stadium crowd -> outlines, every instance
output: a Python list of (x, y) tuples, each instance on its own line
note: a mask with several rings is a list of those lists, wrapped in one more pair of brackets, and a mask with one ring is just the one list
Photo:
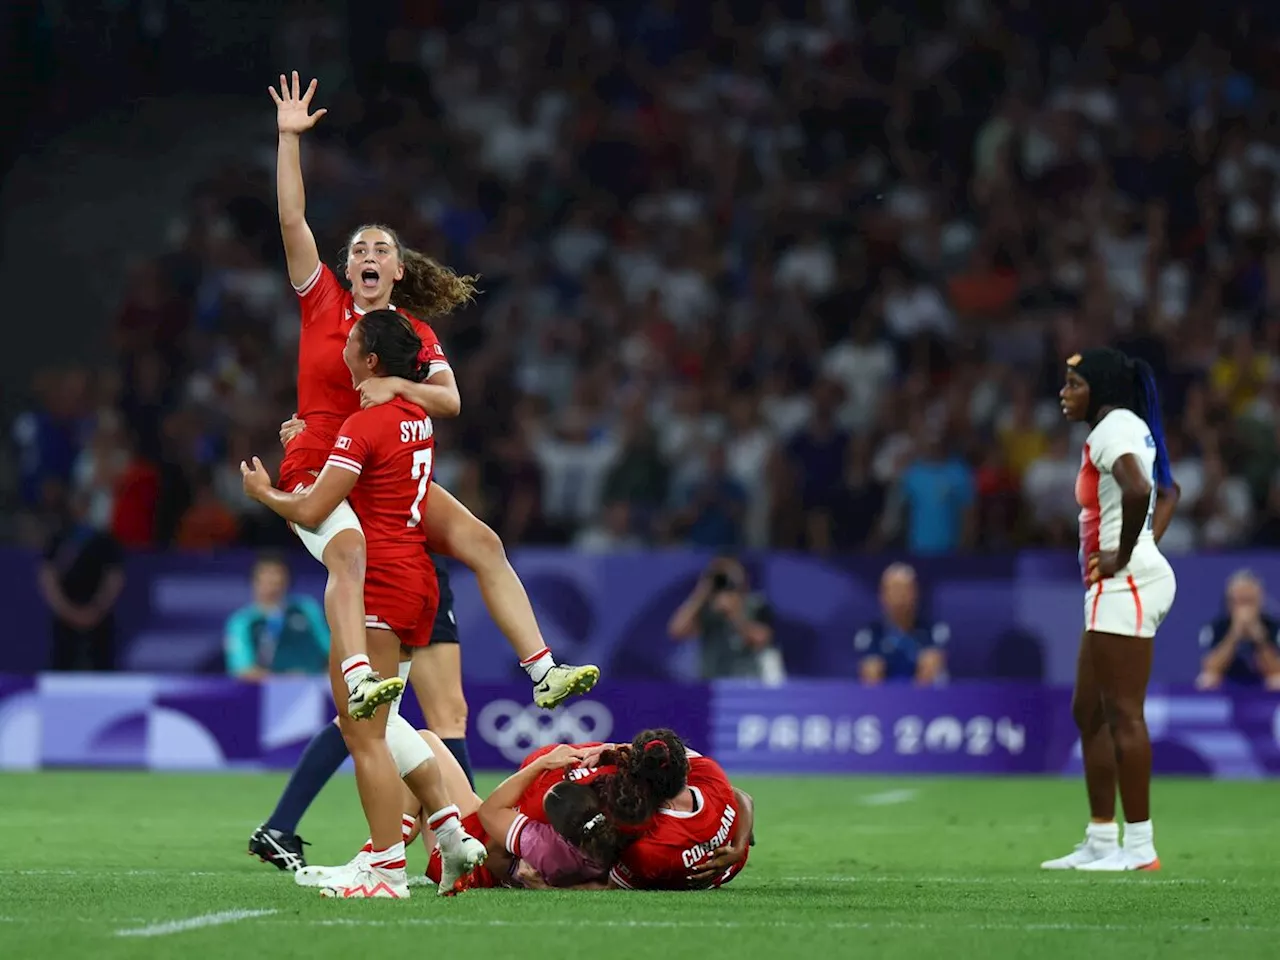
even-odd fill
[[(463, 416), (439, 426), (439, 480), (512, 544), (569, 542), (594, 551), (673, 543), (858, 550), (901, 545), (918, 554), (1074, 543), (1079, 437), (1064, 429), (1056, 395), (1067, 355), (1107, 341), (1151, 362), (1162, 384), (1181, 508), (1163, 546), (1170, 552), (1280, 541), (1280, 106), (1259, 90), (1279, 82), (1272, 12), (1233, 11), (1208, 33), (1182, 29), (1179, 15), (1157, 5), (1048, 7), (1025, 0), (940, 5), (811, 0), (593, 2), (479, 3), (473, 15), (439, 13), (446, 5), (420, 4), (382, 35), (382, 57), (348, 58), (343, 21), (309, 11), (287, 21), (281, 66), (317, 76), (327, 116), (303, 144), (309, 218), (333, 264), (350, 228), (369, 221), (393, 224), (409, 244), (482, 279), (478, 303), (437, 329), (459, 374)], [(137, 265), (113, 322), (114, 361), (98, 370), (43, 370), (34, 383), (35, 404), (13, 426), (30, 538), (70, 503), (127, 547), (289, 543), (285, 529), (242, 495), (238, 463), (252, 453), (278, 464), (277, 425), (292, 412), (298, 306), (285, 278), (274, 204), (274, 147), (268, 123), (237, 166), (205, 171), (171, 224), (169, 249)]]

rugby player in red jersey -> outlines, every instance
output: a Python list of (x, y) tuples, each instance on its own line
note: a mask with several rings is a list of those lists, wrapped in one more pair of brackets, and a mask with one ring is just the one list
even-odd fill
[[(258, 458), (241, 466), (246, 493), (292, 523), (311, 528), (346, 500), (362, 519), (369, 570), (363, 580), (366, 642), (372, 664), (383, 674), (395, 673), (402, 646), (412, 647), (428, 641), (439, 599), (435, 574), (425, 548), (426, 536), (420, 521), (432, 474), (434, 443), (430, 419), (414, 404), (401, 400), (352, 413), (342, 424), (326, 462), (315, 482), (292, 494), (275, 488)], [(442, 848), (446, 874), (464, 875), (485, 860), (485, 845), (466, 834), (457, 807), (451, 804), (434, 753), (397, 711), (378, 710), (368, 723), (355, 723), (344, 713), (339, 722), (356, 766), (357, 785), (370, 827), (369, 850), (348, 872), (332, 877), (324, 892), (343, 898), (408, 896), (402, 826), (403, 801), (395, 779), (402, 776), (431, 813), (427, 819)], [(373, 377), (394, 375), (419, 380), (428, 376), (433, 351), (417, 335), (409, 320), (393, 310), (374, 310), (351, 328), (341, 356), (355, 385)], [(336, 667), (330, 670), (335, 697), (342, 713), (343, 674)]]
[[(428, 257), (405, 247), (390, 228), (363, 226), (351, 235), (345, 256), (348, 291), (320, 260), (317, 244), (305, 216), (305, 191), (301, 168), (300, 139), (327, 111), (310, 112), (317, 81), (302, 90), (296, 71), (291, 79), (280, 76), (280, 90), (269, 89), (277, 108), (278, 142), (277, 171), (278, 211), (289, 276), (302, 302), (302, 331), (299, 348), (299, 422), (305, 425), (288, 443), (280, 477), (280, 488), (291, 493), (314, 481), (345, 418), (360, 408), (400, 398), (419, 407), (430, 417), (457, 417), (461, 403), (454, 376), (432, 331), (421, 321), (443, 316), (474, 296), (474, 278), (461, 276)], [(534, 702), (549, 709), (573, 695), (588, 692), (600, 676), (596, 666), (557, 665), (542, 637), (525, 590), (508, 562), (499, 537), (439, 485), (429, 483), (421, 499), (419, 517), (433, 551), (457, 558), (474, 571), (490, 613), (513, 647), (534, 684)], [(330, 571), (325, 601), (335, 649), (348, 685), (351, 714), (358, 718), (398, 696), (405, 686), (402, 677), (375, 678), (360, 643), (365, 614), (360, 603), (365, 557), (360, 521), (347, 503), (340, 503), (313, 528), (294, 526), (305, 546)], [(359, 393), (352, 390), (340, 356), (348, 333), (364, 314), (375, 309), (396, 309), (408, 317), (429, 351), (426, 381), (420, 382), (397, 376), (364, 382)]]
[(656, 729), (640, 733), (630, 746), (608, 745), (584, 751), (583, 764), (590, 767), (602, 756), (616, 758), (617, 771), (595, 781), (592, 786), (601, 796), (605, 809), (623, 830), (640, 828), (640, 832), (622, 851), (609, 876), (609, 885), (625, 889), (668, 890), (723, 886), (744, 870), (753, 839), (754, 813), (752, 797), (732, 785), (717, 762), (689, 750), (672, 730)]

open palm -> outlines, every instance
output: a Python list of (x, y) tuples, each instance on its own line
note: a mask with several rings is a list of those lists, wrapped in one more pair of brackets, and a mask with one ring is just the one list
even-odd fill
[(291, 85), (285, 75), (281, 74), (279, 92), (273, 87), (267, 88), (277, 107), (277, 121), (279, 133), (299, 134), (308, 130), (328, 111), (322, 108), (311, 114), (310, 106), (318, 85), (316, 78), (311, 80), (305, 91), (300, 91), (300, 83), (297, 71), (292, 71)]

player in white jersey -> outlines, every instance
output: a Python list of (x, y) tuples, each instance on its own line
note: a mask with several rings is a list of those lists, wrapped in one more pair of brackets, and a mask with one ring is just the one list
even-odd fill
[[(1085, 585), (1084, 624), (1072, 710), (1080, 733), (1091, 818), (1083, 842), (1069, 855), (1042, 863), (1042, 868), (1118, 871), (1159, 869), (1150, 816), (1151, 748), (1143, 710), (1151, 668), (1155, 632), (1173, 604), (1177, 586), (1173, 570), (1157, 546), (1172, 516), (1180, 492), (1171, 475), (1160, 417), (1158, 393), (1150, 366), (1107, 347), (1071, 357), (1060, 398), (1067, 420), (1087, 422), (1092, 428), (1084, 446), (1075, 494), (1080, 507), (1081, 568)], [(1126, 820), (1123, 841), (1115, 818), (1117, 785)]]

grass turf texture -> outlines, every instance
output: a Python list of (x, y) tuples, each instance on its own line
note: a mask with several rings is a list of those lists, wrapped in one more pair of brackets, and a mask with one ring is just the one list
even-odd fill
[[(71, 772), (0, 775), (0, 957), (18, 958), (295, 957), (311, 960), (373, 956), (617, 958), (888, 958), (1090, 958), (1275, 957), (1280, 929), (1280, 830), (1276, 827), (1274, 784), (1159, 781), (1154, 796), (1161, 873), (1116, 875), (1040, 872), (1039, 860), (1066, 852), (1083, 831), (1083, 786), (1067, 780), (1002, 780), (811, 778), (741, 779), (756, 799), (758, 844), (747, 872), (719, 893), (667, 894), (478, 891), (446, 901), (417, 888), (409, 902), (333, 902), (295, 886), (288, 876), (245, 855), (247, 836), (272, 806), (284, 778), (277, 775), (171, 775)], [(364, 838), (353, 782), (342, 777), (325, 792), (302, 826), (311, 863), (343, 862)], [(421, 871), (425, 857), (419, 844), (410, 855), (411, 871)]]

